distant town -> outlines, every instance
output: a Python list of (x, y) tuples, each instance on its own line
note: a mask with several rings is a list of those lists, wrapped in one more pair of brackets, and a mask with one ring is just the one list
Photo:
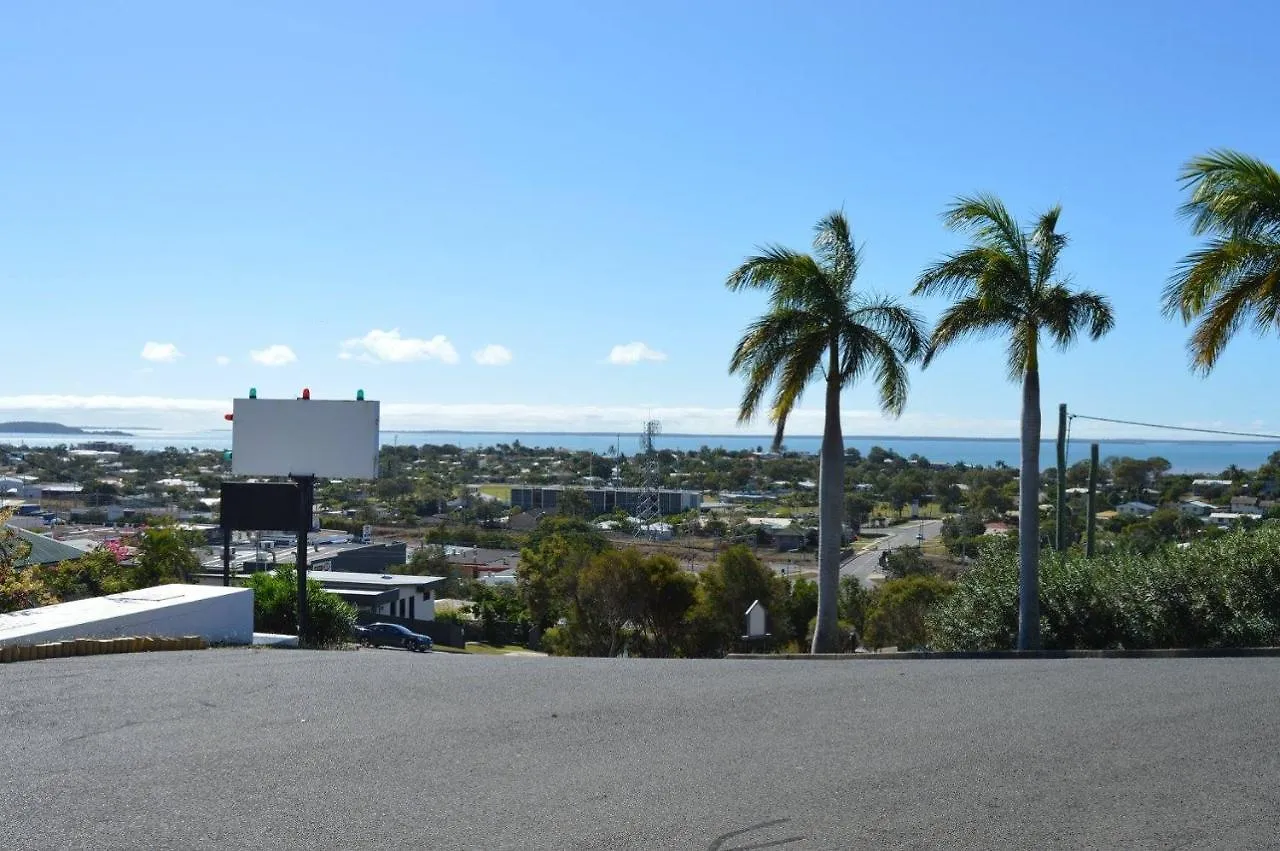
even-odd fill
[[(808, 582), (816, 573), (818, 458), (802, 453), (715, 450), (655, 452), (629, 456), (527, 448), (517, 442), (473, 449), (444, 445), (382, 447), (377, 481), (323, 481), (317, 485), (310, 560), (314, 576), (361, 611), (425, 621), (452, 610), (467, 612), (477, 594), (507, 594), (513, 623), (527, 618), (517, 591), (522, 554), (548, 518), (568, 518), (588, 524), (609, 546), (669, 557), (683, 570), (698, 575), (731, 547), (746, 547), (770, 572), (792, 584)], [(0, 444), (0, 494), (10, 527), (46, 540), (39, 557), (58, 562), (111, 544), (129, 550), (140, 528), (164, 522), (182, 529), (199, 564), (192, 581), (220, 584), (223, 570), (219, 509), (219, 485), (231, 475), (226, 453), (177, 449), (142, 451), (107, 440), (89, 440), (47, 449)], [(846, 454), (844, 543), (847, 566), (868, 552), (877, 554), (873, 569), (850, 572), (868, 588), (900, 576), (925, 573), (951, 579), (965, 572), (984, 539), (1016, 529), (1017, 470), (1002, 464), (990, 467), (944, 464), (877, 448)], [(1100, 549), (1148, 553), (1280, 515), (1280, 452), (1259, 470), (1230, 469), (1197, 475), (1170, 474), (1165, 459), (1105, 458), (1095, 503)], [(297, 534), (285, 531), (235, 535), (232, 570), (238, 577), (293, 564)], [(1083, 540), (1089, 464), (1079, 463), (1067, 468), (1066, 491), (1071, 542)], [(446, 584), (418, 596), (387, 593), (416, 575), (441, 577)], [(1057, 471), (1043, 473), (1042, 512), (1053, 516)], [(907, 545), (891, 546), (895, 529), (914, 530)]]

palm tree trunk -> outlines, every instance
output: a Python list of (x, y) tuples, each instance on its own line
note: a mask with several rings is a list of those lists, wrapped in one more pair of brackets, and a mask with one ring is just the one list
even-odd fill
[(839, 348), (833, 343), (830, 352), (830, 361), (827, 372), (824, 431), (820, 457), (819, 486), (819, 554), (818, 607), (816, 625), (811, 648), (812, 653), (838, 652), (841, 644), (838, 628), (838, 597), (844, 487), (844, 451), (840, 415)]
[(1031, 363), (1024, 374), (1021, 420), (1021, 463), (1019, 479), (1019, 597), (1018, 650), (1040, 650), (1038, 556), (1039, 552), (1039, 461), (1041, 434), (1040, 390), (1037, 364), (1033, 354)]

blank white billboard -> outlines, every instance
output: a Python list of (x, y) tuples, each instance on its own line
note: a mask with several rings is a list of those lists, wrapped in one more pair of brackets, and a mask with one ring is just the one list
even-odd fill
[(233, 401), (232, 472), (237, 475), (260, 476), (314, 476), (326, 478), (376, 479), (378, 468), (379, 434), (379, 402), (373, 401), (238, 398)]

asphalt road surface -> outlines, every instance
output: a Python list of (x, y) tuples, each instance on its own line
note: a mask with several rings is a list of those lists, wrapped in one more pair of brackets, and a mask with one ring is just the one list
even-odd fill
[(1275, 847), (1280, 835), (1279, 660), (731, 661), (590, 660), (484, 657), (380, 651), (215, 650), (18, 663), (0, 668), (0, 777), (0, 844), (5, 848), (338, 848), (703, 849)]
[(923, 521), (913, 521), (900, 526), (890, 527), (885, 530), (888, 534), (884, 538), (876, 539), (877, 543), (876, 547), (841, 563), (841, 576), (856, 575), (864, 585), (868, 583), (868, 577), (873, 573), (879, 571), (879, 559), (882, 552), (909, 546), (917, 546), (920, 542), (916, 535), (923, 534), (926, 540), (931, 540), (940, 534), (942, 524), (940, 520), (927, 520)]

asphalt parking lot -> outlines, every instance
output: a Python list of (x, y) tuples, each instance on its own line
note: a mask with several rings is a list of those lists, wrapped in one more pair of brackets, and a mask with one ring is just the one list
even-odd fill
[(487, 657), (378, 651), (214, 650), (26, 662), (0, 667), (0, 777), (0, 842), (6, 848), (491, 848), (684, 849), (934, 847), (1270, 847), (1280, 835), (1280, 757), (1276, 753), (1280, 659), (1051, 660), (851, 662), (588, 660)]

